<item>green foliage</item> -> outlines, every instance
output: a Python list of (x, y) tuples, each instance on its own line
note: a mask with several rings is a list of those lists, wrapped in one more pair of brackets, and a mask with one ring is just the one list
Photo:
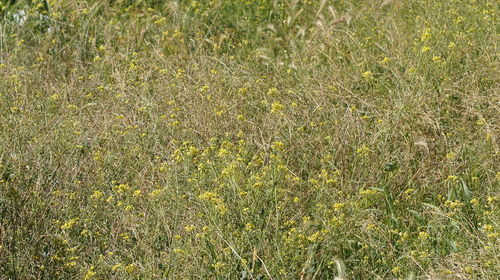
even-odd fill
[(329, 0), (321, 1), (223, 0), (201, 1), (51, 1), (2, 2), (0, 12), (0, 279), (498, 279), (500, 275), (500, 172), (498, 165), (497, 5), (492, 1), (357, 1)]

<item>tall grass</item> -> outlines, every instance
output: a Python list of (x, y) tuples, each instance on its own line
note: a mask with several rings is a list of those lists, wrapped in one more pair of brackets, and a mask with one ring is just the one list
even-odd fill
[(498, 279), (500, 275), (500, 180), (498, 140), (499, 131), (498, 58), (498, 4), (494, 1), (361, 1), (333, 0), (315, 1), (227, 0), (199, 1), (33, 1), (1, 2), (0, 16), (0, 279)]

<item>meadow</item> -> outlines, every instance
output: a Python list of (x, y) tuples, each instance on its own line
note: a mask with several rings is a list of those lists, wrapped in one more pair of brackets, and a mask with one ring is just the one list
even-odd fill
[(0, 279), (270, 279), (331, 280), (366, 279), (500, 279), (500, 168), (499, 141), (500, 99), (498, 77), (498, 2), (491, 0), (163, 0), (34, 0), (0, 1)]

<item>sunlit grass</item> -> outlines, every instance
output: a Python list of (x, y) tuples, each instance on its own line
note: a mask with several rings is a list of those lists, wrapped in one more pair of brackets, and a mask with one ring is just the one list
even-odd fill
[(500, 275), (500, 230), (499, 112), (497, 44), (498, 6), (494, 1), (273, 1), (269, 0), (225, 1), (54, 1), (0, 3), (0, 279), (498, 279)]

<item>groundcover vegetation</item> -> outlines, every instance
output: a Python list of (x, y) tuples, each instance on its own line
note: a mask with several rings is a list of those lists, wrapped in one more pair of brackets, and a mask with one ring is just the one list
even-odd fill
[(105, 1), (19, 0), (0, 3), (0, 279), (453, 279), (500, 279), (500, 213), (498, 41), (498, 2), (486, 0), (319, 0)]

